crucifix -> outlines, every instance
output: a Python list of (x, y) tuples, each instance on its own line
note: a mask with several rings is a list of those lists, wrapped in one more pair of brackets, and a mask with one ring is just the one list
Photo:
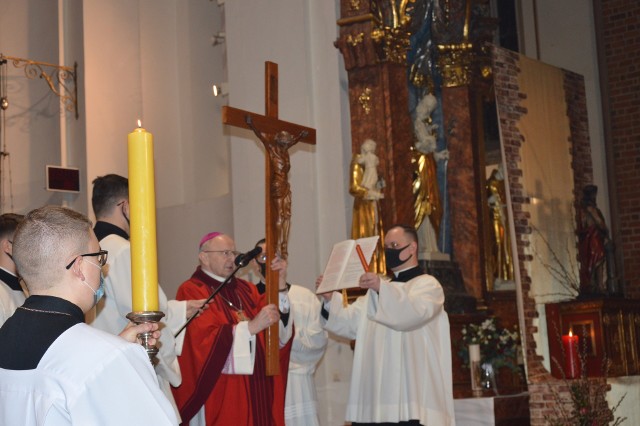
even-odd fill
[[(315, 144), (316, 134), (315, 129), (280, 120), (278, 116), (278, 67), (276, 63), (266, 61), (265, 66), (265, 116), (227, 106), (223, 107), (222, 114), (223, 123), (238, 127), (252, 130), (264, 145), (266, 151), (265, 164), (265, 230), (267, 266), (276, 254), (286, 260), (288, 252), (287, 247), (291, 213), (291, 193), (288, 175), (290, 164), (288, 149), (300, 142)], [(279, 364), (278, 353), (279, 349), (278, 326), (276, 322), (266, 330), (266, 364), (267, 374), (271, 376), (279, 374)], [(267, 304), (278, 304), (278, 272), (266, 267), (266, 286)]]

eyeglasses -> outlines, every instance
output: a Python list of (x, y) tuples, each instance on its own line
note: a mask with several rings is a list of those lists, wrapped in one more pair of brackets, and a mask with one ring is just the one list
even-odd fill
[(261, 254), (256, 258), (258, 262), (263, 263), (265, 263), (267, 259), (267, 254)]
[(235, 257), (240, 254), (240, 252), (232, 250), (201, 250), (201, 252), (210, 253), (220, 253), (225, 257)]
[(78, 257), (97, 257), (98, 263), (100, 267), (102, 267), (106, 264), (108, 256), (108, 251), (106, 250), (100, 250), (99, 252), (83, 254), (81, 254), (75, 257), (66, 267), (67, 270), (70, 269), (73, 264), (74, 264)]

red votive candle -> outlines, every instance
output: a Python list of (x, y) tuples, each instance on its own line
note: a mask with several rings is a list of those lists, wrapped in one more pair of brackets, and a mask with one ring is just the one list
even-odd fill
[(562, 336), (565, 357), (564, 370), (566, 378), (570, 379), (579, 378), (581, 371), (578, 340), (579, 342), (579, 336), (573, 335), (571, 329), (568, 335)]

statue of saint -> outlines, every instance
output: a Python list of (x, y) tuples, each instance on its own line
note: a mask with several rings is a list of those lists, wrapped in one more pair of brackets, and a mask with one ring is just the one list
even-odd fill
[(435, 131), (438, 126), (432, 123), (431, 115), (437, 105), (437, 99), (430, 92), (420, 102), (416, 108), (416, 117), (414, 123), (414, 129), (417, 140), (413, 149), (412, 162), (414, 166), (413, 192), (414, 198), (414, 225), (418, 233), (421, 258), (428, 258), (429, 254), (439, 252), (437, 238), (443, 213), (442, 209), (440, 193), (437, 180), (437, 161), (447, 160), (449, 154), (447, 150), (436, 152), (436, 136)]
[(489, 178), (486, 183), (486, 188), (488, 200), (489, 214), (491, 225), (489, 232), (490, 244), (491, 250), (487, 257), (487, 273), (489, 280), (488, 284), (490, 291), (496, 285), (514, 280), (514, 272), (509, 230), (508, 225), (506, 207), (506, 196), (502, 166), (497, 167), (499, 168), (493, 170)]
[(285, 131), (279, 132), (272, 136), (263, 133), (256, 129), (251, 118), (248, 114), (245, 119), (246, 123), (254, 132), (264, 145), (268, 155), (272, 172), (272, 179), (270, 183), (272, 210), (275, 214), (277, 239), (276, 246), (276, 250), (281, 258), (287, 259), (288, 255), (288, 237), (290, 228), (291, 208), (291, 191), (288, 176), (290, 169), (290, 160), (288, 149), (292, 147), (302, 139), (307, 136), (307, 131), (303, 131), (296, 137)]
[(377, 167), (379, 160), (375, 154), (376, 142), (368, 138), (361, 146), (361, 152), (353, 157), (351, 163), (351, 179), (349, 192), (354, 198), (351, 238), (356, 239), (378, 235), (380, 238), (372, 259), (372, 272), (384, 274), (386, 270), (384, 252), (384, 234), (378, 201), (385, 197), (382, 192), (383, 182), (378, 178)]
[[(601, 295), (609, 293), (613, 294), (617, 293), (613, 271), (613, 243), (609, 237), (609, 233), (602, 214), (596, 204), (597, 186), (593, 185), (586, 185), (583, 189), (583, 197), (580, 205), (578, 229), (577, 231), (579, 243), (578, 254), (580, 266), (579, 270), (580, 282), (580, 295)], [(605, 282), (605, 271), (607, 271), (607, 279)]]

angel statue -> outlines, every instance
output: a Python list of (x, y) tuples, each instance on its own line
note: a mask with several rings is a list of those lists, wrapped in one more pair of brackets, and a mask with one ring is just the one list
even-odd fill
[(386, 270), (383, 244), (384, 234), (378, 201), (385, 197), (382, 191), (384, 185), (383, 180), (378, 177), (377, 167), (380, 161), (375, 153), (377, 143), (371, 139), (366, 139), (363, 143), (359, 154), (355, 154), (351, 162), (351, 179), (349, 192), (354, 198), (351, 238), (356, 239), (379, 235), (380, 239), (372, 260), (372, 271), (383, 274)]
[(436, 153), (437, 125), (432, 123), (431, 115), (437, 105), (437, 99), (430, 92), (422, 98), (416, 108), (416, 117), (414, 121), (414, 131), (417, 139), (413, 148), (412, 162), (414, 166), (413, 193), (414, 197), (414, 225), (418, 233), (420, 252), (418, 256), (422, 259), (431, 258), (430, 254), (439, 252), (437, 241), (438, 234), (443, 212), (437, 178), (437, 161), (449, 159), (449, 150), (442, 150)]

